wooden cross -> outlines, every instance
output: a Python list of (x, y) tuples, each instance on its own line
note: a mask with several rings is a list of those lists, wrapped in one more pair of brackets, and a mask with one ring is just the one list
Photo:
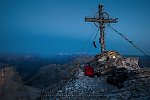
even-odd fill
[[(98, 10), (98, 17), (97, 18), (93, 17), (95, 18), (91, 18), (85, 17), (85, 21), (88, 22), (96, 22), (100, 25), (98, 26), (100, 30), (100, 35), (99, 42), (101, 45), (101, 53), (105, 51), (106, 51), (105, 38), (104, 34), (105, 35), (104, 33), (105, 29), (105, 24), (108, 23), (117, 23), (117, 19), (119, 18), (109, 18), (108, 14), (105, 12), (103, 12), (103, 5), (100, 5), (99, 3)], [(106, 14), (107, 15), (107, 18), (105, 18), (106, 16), (103, 16)]]

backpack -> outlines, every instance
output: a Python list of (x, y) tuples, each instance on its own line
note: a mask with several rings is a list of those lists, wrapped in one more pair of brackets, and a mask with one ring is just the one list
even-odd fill
[(90, 66), (86, 65), (88, 66), (85, 66), (85, 75), (88, 76), (93, 77), (94, 75), (94, 68)]

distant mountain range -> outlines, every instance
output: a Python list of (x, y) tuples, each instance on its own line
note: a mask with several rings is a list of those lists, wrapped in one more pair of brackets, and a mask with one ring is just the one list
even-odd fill
[[(3, 68), (6, 63), (6, 65), (10, 64), (9, 65), (14, 67), (19, 73), (22, 77), (24, 81), (25, 81), (30, 78), (37, 73), (40, 68), (44, 66), (46, 66), (52, 64), (74, 64), (78, 62), (83, 62), (83, 63), (85, 62), (80, 60), (84, 60), (83, 58), (87, 56), (80, 54), (64, 55), (60, 54), (62, 55), (58, 55), (51, 57), (43, 57), (35, 55), (26, 55), (20, 54), (22, 55), (16, 54), (1, 54), (0, 57), (0, 69), (2, 66)], [(139, 58), (139, 64), (141, 68), (148, 67), (150, 67), (150, 57), (140, 56), (134, 56)], [(90, 59), (94, 56), (90, 55), (89, 57)], [(130, 55), (126, 56), (127, 57)]]

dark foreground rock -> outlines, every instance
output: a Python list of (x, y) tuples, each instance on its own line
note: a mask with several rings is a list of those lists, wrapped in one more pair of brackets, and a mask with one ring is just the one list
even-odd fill
[(3, 100), (30, 100), (30, 99), (29, 95), (25, 87), (24, 86), (22, 81), (21, 80), (21, 79), (18, 74), (15, 70), (14, 68), (10, 67), (10, 68), (8, 67), (6, 68), (2, 68), (4, 69), (0, 70), (0, 99)]
[(0, 70), (0, 100), (35, 100), (38, 96), (38, 94), (35, 94), (39, 92), (40, 91), (34, 88), (29, 87), (24, 85), (22, 80), (21, 79), (21, 78), (13, 67), (7, 67)]

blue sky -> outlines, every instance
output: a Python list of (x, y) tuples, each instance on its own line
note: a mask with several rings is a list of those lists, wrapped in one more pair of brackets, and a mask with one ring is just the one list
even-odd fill
[[(150, 0), (0, 0), (0, 52), (11, 53), (34, 53), (46, 55), (65, 53), (73, 54), (78, 53), (83, 53), (83, 51), (88, 51), (90, 47), (90, 53), (97, 54), (100, 50), (95, 48), (91, 45), (95, 35), (97, 32), (96, 26), (92, 23), (84, 22), (84, 16), (95, 16), (97, 11), (97, 7), (100, 2), (104, 5), (104, 9), (111, 17), (115, 17), (119, 18), (119, 22), (115, 24), (111, 24), (112, 26), (131, 40), (139, 47), (148, 54), (150, 54), (150, 18)], [(116, 50), (123, 54), (141, 54), (141, 53), (124, 40), (118, 35), (110, 29), (108, 27), (106, 30), (106, 38), (107, 50)], [(99, 47), (98, 37), (96, 43)]]

